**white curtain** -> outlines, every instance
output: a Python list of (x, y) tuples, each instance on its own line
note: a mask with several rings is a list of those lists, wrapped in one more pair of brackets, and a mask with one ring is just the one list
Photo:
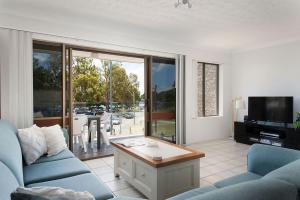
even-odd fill
[(0, 71), (1, 113), (1, 118), (10, 121), (18, 128), (23, 128), (32, 125), (33, 121), (33, 84), (32, 49), (32, 38), (31, 33), (27, 32), (0, 28)]
[(186, 98), (185, 91), (185, 56), (183, 55), (177, 55), (176, 62), (176, 143), (179, 144), (185, 144), (186, 142), (186, 122), (185, 103), (185, 96)]

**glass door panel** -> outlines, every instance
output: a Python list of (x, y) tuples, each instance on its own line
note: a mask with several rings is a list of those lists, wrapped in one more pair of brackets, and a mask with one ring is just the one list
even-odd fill
[[(76, 123), (76, 118), (88, 118), (90, 121), (86, 129), (88, 130), (89, 136), (85, 151), (81, 149), (77, 141), (73, 140), (73, 152), (79, 157), (89, 158), (102, 154), (101, 152), (107, 153), (112, 152), (110, 147), (109, 140), (122, 137), (128, 137), (140, 135), (144, 135), (145, 131), (144, 96), (144, 73), (145, 69), (144, 58), (116, 54), (104, 53), (82, 49), (73, 49), (67, 55), (71, 68), (66, 67), (66, 74), (70, 74), (69, 78), (66, 78), (66, 90), (70, 90), (70, 96), (66, 95), (66, 104), (70, 104), (71, 117)], [(70, 128), (74, 136), (75, 128), (76, 128), (72, 122)], [(69, 115), (66, 112), (66, 117)], [(95, 127), (97, 124), (97, 130)]]
[(40, 126), (49, 126), (59, 124), (62, 126), (62, 114), (63, 106), (62, 102), (63, 98), (62, 85), (63, 78), (62, 74), (63, 68), (62, 57), (62, 45), (58, 44), (47, 43), (37, 42), (33, 42), (33, 92), (34, 114), (34, 123)]
[(126, 137), (140, 135), (145, 135), (145, 120), (144, 107), (143, 105), (144, 101), (143, 97), (144, 89), (144, 59), (134, 58), (119, 57), (115, 57), (111, 62), (111, 97), (110, 104), (109, 108), (111, 108), (111, 138)]
[(151, 68), (151, 114), (150, 112), (151, 120), (151, 135), (171, 142), (176, 143), (176, 65), (175, 59), (164, 58), (152, 57)]
[(145, 130), (144, 105), (144, 58), (132, 57), (127, 56), (85, 51), (83, 50), (72, 50), (73, 61), (72, 70), (72, 91), (74, 109), (73, 114), (98, 115), (101, 117), (101, 130), (111, 138), (137, 135), (144, 135)]

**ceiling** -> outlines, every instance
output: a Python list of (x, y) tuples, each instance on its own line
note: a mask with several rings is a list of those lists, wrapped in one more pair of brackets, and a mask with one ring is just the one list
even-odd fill
[(2, 4), (0, 12), (31, 18), (37, 18), (41, 20), (67, 24), (74, 23), (84, 26), (97, 27), (114, 30), (120, 33), (130, 35), (134, 35), (145, 38), (150, 37), (188, 46), (226, 50), (236, 50), (265, 45), (270, 45), (287, 41), (296, 40), (300, 39), (300, 0), (190, 0), (193, 5), (191, 9), (182, 6), (177, 8), (173, 7), (176, 0), (50, 0), (0, 0)]

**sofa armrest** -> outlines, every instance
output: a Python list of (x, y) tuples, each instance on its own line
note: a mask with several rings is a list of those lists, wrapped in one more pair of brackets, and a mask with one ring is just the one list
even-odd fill
[(69, 137), (68, 130), (66, 128), (62, 128), (63, 133), (65, 138), (66, 143), (69, 147)]
[(211, 191), (188, 199), (189, 200), (256, 200), (260, 199), (261, 200), (297, 200), (297, 190), (296, 186), (281, 180), (274, 179), (270, 179), (266, 180), (260, 179), (261, 180), (250, 181), (239, 184), (226, 187)]
[(267, 145), (258, 144), (254, 144), (249, 148), (248, 155), (248, 171), (263, 176), (270, 172), (287, 164), (300, 158), (300, 151), (289, 149), (278, 147)]

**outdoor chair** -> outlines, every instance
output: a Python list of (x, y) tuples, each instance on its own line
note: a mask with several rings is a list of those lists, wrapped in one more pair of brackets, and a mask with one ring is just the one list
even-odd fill
[(87, 125), (88, 119), (86, 115), (77, 115), (73, 117), (73, 136), (76, 142), (76, 139), (78, 139), (81, 146), (84, 150), (84, 152), (87, 152), (86, 139), (85, 134), (87, 131)]

